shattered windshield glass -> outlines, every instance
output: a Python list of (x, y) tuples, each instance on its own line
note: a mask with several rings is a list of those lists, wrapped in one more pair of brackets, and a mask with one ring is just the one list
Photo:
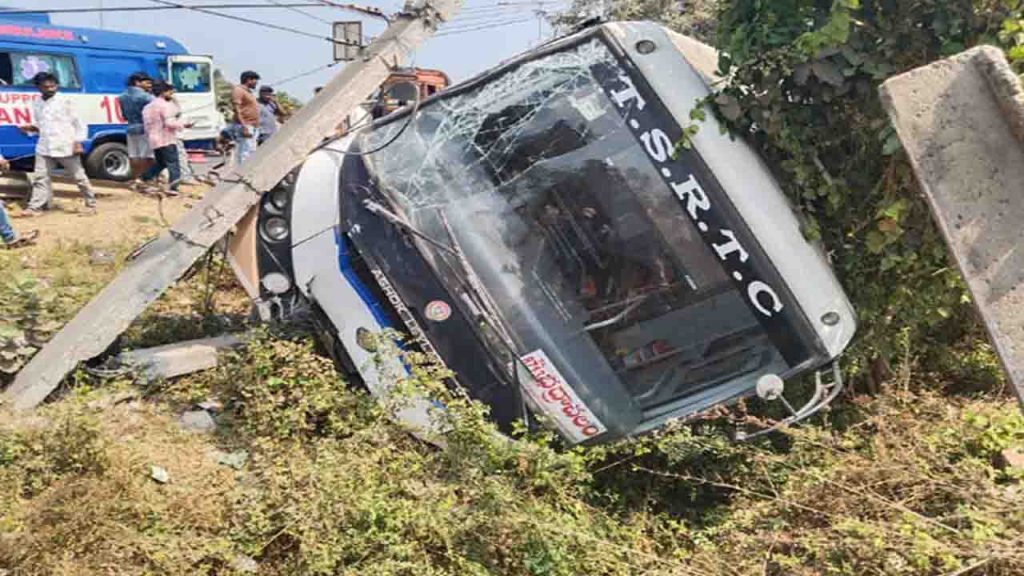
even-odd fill
[[(446, 221), (522, 355), (542, 349), (571, 364), (569, 382), (618, 387), (648, 416), (670, 410), (672, 403), (689, 394), (768, 369), (781, 373), (787, 366), (652, 163), (629, 126), (637, 127), (616, 109), (615, 95), (597, 76), (629, 77), (602, 40), (596, 38), (522, 63), (499, 76), (425, 105), (398, 137), (409, 117), (400, 117), (362, 136), (359, 146), (369, 150), (390, 142), (385, 151), (365, 157), (377, 185), (410, 224), (433, 239), (448, 239)], [(427, 244), (422, 246), (442, 279), (457, 294), (459, 264), (450, 252)]]

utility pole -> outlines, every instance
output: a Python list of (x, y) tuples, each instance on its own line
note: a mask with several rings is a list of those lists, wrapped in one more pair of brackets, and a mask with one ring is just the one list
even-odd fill
[(98, 6), (99, 10), (98, 14), (99, 18), (99, 29), (105, 29), (104, 14), (105, 14), (104, 7), (104, 0), (98, 0)]
[(126, 328), (155, 300), (184, 274), (194, 262), (205, 254), (258, 202), (261, 195), (279, 182), (325, 139), (333, 134), (336, 126), (388, 77), (389, 73), (461, 8), (462, 0), (417, 0), (406, 7), (364, 52), (360, 60), (350, 62), (323, 89), (248, 160), (207, 193), (205, 198), (171, 228), (142, 250), (135, 260), (82, 309), (19, 373), (5, 394), (4, 403), (17, 410), (31, 409), (43, 401), (79, 363), (103, 353)]

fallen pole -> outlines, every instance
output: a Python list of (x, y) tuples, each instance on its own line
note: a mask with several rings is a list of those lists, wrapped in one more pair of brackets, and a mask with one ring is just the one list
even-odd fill
[(30, 409), (42, 402), (79, 363), (100, 354), (153, 302), (235, 225), (258, 200), (261, 194), (277, 184), (326, 138), (334, 135), (335, 127), (387, 78), (390, 72), (461, 7), (462, 0), (423, 0), (407, 7), (380, 36), (366, 48), (361, 59), (345, 66), (310, 103), (302, 108), (240, 167), (226, 177), (198, 204), (171, 228), (143, 250), (133, 262), (81, 310), (22, 370), (5, 393), (6, 403), (16, 410)]
[(989, 46), (976, 48), (890, 79), (881, 88), (882, 99), (897, 130), (934, 217), (968, 285), (971, 295), (1018, 398), (1024, 403), (1024, 89), (999, 48)]

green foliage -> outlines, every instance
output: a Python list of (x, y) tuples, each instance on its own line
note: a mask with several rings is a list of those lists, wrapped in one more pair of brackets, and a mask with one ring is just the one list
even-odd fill
[(57, 297), (50, 288), (28, 273), (16, 273), (7, 277), (0, 285), (0, 357), (0, 373), (14, 374), (62, 325), (57, 321), (58, 309)]
[(221, 384), (211, 389), (216, 395), (232, 399), (230, 407), (238, 423), (237, 430), (250, 438), (300, 442), (316, 437), (340, 438), (351, 434), (354, 423), (379, 418), (379, 411), (374, 402), (363, 394), (341, 393), (345, 385), (329, 360), (312, 354), (312, 343), (275, 339), (261, 333), (252, 340), (244, 354), (229, 361), (219, 374), (208, 375)]
[(717, 0), (686, 0), (682, 2), (678, 0), (617, 0), (613, 2), (606, 2), (595, 0), (573, 0), (568, 10), (551, 14), (549, 20), (556, 29), (562, 32), (569, 32), (589, 17), (601, 15), (613, 20), (644, 20), (657, 21), (683, 33), (709, 43), (714, 42), (717, 27), (716, 16)]
[(975, 0), (902, 2), (890, 0), (836, 0), (830, 3), (812, 0), (722, 0), (719, 21), (720, 70), (729, 80), (715, 101), (737, 134), (754, 142), (776, 171), (784, 189), (803, 215), (807, 236), (821, 239), (860, 317), (860, 336), (852, 352), (855, 365), (866, 366), (874, 359), (893, 360), (900, 352), (900, 335), (909, 330), (912, 349), (935, 355), (972, 332), (973, 316), (964, 286), (950, 261), (878, 97), (877, 86), (888, 77), (979, 43), (994, 41), (1002, 29), (1004, 38), (1019, 41), (1017, 2)]

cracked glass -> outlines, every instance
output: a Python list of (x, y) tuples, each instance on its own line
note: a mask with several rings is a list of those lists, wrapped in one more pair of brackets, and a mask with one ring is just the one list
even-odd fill
[[(402, 115), (360, 137), (359, 146), (365, 150), (387, 147), (364, 158), (378, 188), (412, 227), (443, 244), (449, 239), (446, 221), (521, 355), (539, 349), (552, 351), (572, 365), (572, 378), (589, 386), (613, 385), (624, 388), (629, 398), (650, 417), (691, 393), (747, 375), (787, 369), (784, 362), (700, 235), (658, 173), (599, 77), (627, 77), (627, 72), (602, 40), (596, 38), (525, 62), (459, 92), (429, 102), (411, 119)], [(424, 241), (418, 244), (454, 294), (461, 292), (460, 264), (453, 255)]]

